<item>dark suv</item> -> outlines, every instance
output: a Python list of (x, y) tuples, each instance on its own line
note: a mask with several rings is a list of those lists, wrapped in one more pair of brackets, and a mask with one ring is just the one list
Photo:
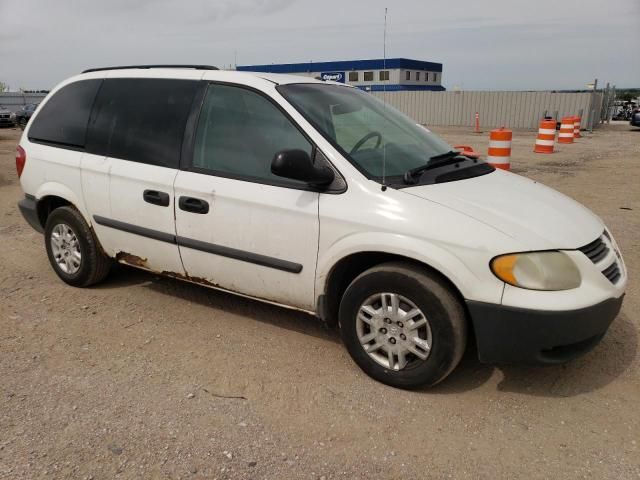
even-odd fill
[(0, 106), (0, 126), (14, 126), (13, 113), (5, 107), (1, 105)]
[(28, 122), (35, 111), (38, 105), (39, 104), (27, 104), (20, 110), (15, 114), (15, 123), (23, 129), (25, 128)]

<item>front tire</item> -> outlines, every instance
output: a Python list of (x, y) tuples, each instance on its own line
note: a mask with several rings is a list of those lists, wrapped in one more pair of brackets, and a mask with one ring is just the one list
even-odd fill
[(86, 287), (102, 281), (108, 274), (112, 263), (111, 259), (104, 254), (93, 231), (86, 222), (80, 213), (74, 207), (60, 207), (51, 212), (46, 222), (44, 236), (48, 258), (56, 274), (67, 284), (77, 287)]
[(467, 326), (464, 308), (449, 286), (436, 275), (409, 263), (394, 262), (380, 265), (366, 271), (353, 280), (346, 290), (340, 304), (339, 317), (342, 338), (349, 353), (361, 369), (374, 379), (391, 386), (408, 389), (434, 385), (447, 377), (460, 361), (466, 346)]

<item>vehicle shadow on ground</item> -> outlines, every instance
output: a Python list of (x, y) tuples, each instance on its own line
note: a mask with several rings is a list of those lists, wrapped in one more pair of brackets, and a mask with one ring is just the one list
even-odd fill
[(336, 343), (341, 343), (338, 331), (334, 328), (329, 328), (326, 323), (311, 315), (306, 313), (269, 304), (188, 282), (164, 276), (122, 265), (116, 265), (112, 271), (107, 281), (94, 288), (109, 289), (114, 289), (138, 285), (158, 293), (219, 310), (235, 315), (243, 316), (259, 322), (268, 323), (277, 327), (327, 340)]
[(483, 365), (478, 362), (476, 349), (473, 345), (468, 349), (459, 366), (443, 383), (424, 392), (442, 394), (458, 393), (480, 387), (499, 370), (503, 377), (497, 387), (499, 391), (546, 397), (572, 397), (602, 388), (623, 374), (630, 366), (636, 357), (638, 348), (638, 334), (636, 325), (625, 313), (621, 313), (614, 322), (604, 339), (595, 349), (584, 356), (562, 365), (529, 367), (521, 366), (499, 366)]
[[(494, 366), (481, 364), (478, 360), (474, 336), (469, 337), (469, 344), (461, 362), (447, 379), (434, 387), (418, 390), (425, 394), (455, 394), (480, 388), (498, 371), (503, 376), (497, 387), (499, 391), (546, 397), (570, 397), (602, 388), (624, 373), (635, 359), (638, 348), (638, 332), (634, 323), (623, 311), (614, 322), (604, 339), (595, 349), (584, 356), (564, 365), (532, 367), (516, 366)], [(274, 326), (336, 343), (341, 343), (339, 332), (313, 316), (300, 312), (272, 305), (129, 267), (120, 265), (114, 269), (107, 281), (94, 288), (115, 289), (132, 286), (141, 286), (161, 294), (245, 317)]]

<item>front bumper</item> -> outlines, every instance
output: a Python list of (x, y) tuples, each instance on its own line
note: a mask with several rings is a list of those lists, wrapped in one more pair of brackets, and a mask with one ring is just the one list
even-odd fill
[(470, 301), (466, 301), (471, 317), (475, 331), (479, 360), (484, 363), (553, 364), (563, 363), (587, 352), (598, 344), (617, 315), (621, 307), (623, 296), (612, 298), (586, 308), (567, 311), (548, 311), (528, 309)]
[(21, 213), (25, 219), (34, 229), (40, 233), (45, 232), (40, 222), (37, 210), (37, 205), (35, 197), (29, 195), (25, 195), (25, 198), (18, 202), (18, 206)]

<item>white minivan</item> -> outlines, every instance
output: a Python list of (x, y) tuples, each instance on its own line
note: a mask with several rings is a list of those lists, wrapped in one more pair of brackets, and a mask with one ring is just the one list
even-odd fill
[(469, 340), (475, 342), (480, 362), (550, 364), (564, 362), (589, 350), (599, 342), (620, 310), (628, 275), (616, 242), (601, 220), (582, 205), (538, 183), (460, 154), (440, 138), (369, 94), (350, 86), (303, 77), (218, 70), (207, 66), (133, 66), (89, 70), (62, 83), (48, 95), (28, 125), (17, 148), (16, 165), (25, 197), (18, 204), (26, 220), (44, 235), (46, 251), (56, 275), (71, 286), (86, 287), (104, 279), (114, 261), (310, 313), (339, 326), (345, 345), (355, 361), (371, 378), (403, 389), (438, 383), (456, 367)]

